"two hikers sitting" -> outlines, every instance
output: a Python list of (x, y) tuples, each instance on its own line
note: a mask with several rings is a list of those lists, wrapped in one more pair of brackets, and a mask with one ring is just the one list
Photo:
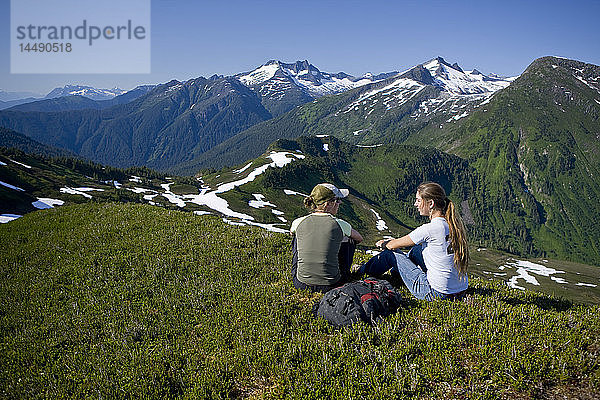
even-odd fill
[[(408, 289), (416, 298), (427, 300), (460, 298), (469, 286), (466, 271), (468, 264), (468, 250), (465, 229), (459, 214), (441, 186), (436, 183), (426, 182), (417, 187), (415, 205), (420, 215), (428, 217), (430, 221), (400, 238), (376, 242), (382, 251), (354, 271), (361, 275), (379, 276), (389, 270), (400, 277)], [(308, 197), (304, 199), (304, 205), (312, 211), (309, 215), (294, 220), (291, 227), (293, 242), (292, 279), (296, 288), (325, 293), (334, 288), (341, 286), (348, 281), (356, 244), (364, 239), (348, 222), (336, 217), (341, 201), (348, 196), (348, 189), (339, 189), (330, 183), (322, 183), (315, 186)], [(397, 249), (411, 246), (410, 251), (406, 254)]]

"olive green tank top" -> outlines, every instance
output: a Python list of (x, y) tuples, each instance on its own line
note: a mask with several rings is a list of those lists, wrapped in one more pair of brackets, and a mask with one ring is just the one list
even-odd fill
[(297, 279), (308, 285), (332, 285), (338, 282), (341, 278), (338, 259), (338, 255), (344, 236), (350, 236), (351, 230), (350, 224), (329, 214), (314, 213), (296, 220), (292, 224), (291, 231), (296, 233), (298, 257)]

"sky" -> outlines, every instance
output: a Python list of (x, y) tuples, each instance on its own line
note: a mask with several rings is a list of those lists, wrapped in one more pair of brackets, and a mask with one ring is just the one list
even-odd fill
[[(598, 23), (600, 0), (544, 1), (401, 1), (322, 1), (201, 0), (195, 1), (151, 0), (150, 42), (151, 46), (150, 73), (40, 74), (10, 74), (10, 0), (0, 0), (0, 89), (6, 91), (29, 91), (45, 95), (54, 88), (70, 84), (90, 85), (99, 88), (119, 87), (128, 90), (140, 84), (155, 84), (218, 74), (229, 75), (252, 70), (272, 59), (288, 62), (305, 59), (324, 72), (344, 72), (358, 77), (368, 72), (376, 73), (406, 70), (440, 55), (450, 63), (457, 62), (464, 70), (477, 69), (482, 72), (508, 76), (520, 75), (537, 57), (554, 55), (600, 65), (600, 45)], [(47, 3), (54, 0), (38, 0)]]

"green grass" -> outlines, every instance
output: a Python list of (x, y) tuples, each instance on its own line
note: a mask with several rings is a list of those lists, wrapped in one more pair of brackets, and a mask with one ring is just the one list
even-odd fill
[(499, 284), (474, 278), (465, 301), (428, 303), (410, 299), (405, 290), (405, 306), (378, 326), (357, 325), (354, 329), (335, 329), (312, 315), (312, 305), (320, 296), (296, 291), (289, 281), (290, 237), (249, 227), (231, 227), (215, 218), (136, 204), (99, 204), (89, 203), (30, 213), (15, 221), (0, 226), (0, 396), (7, 398), (344, 398), (534, 398), (585, 392), (600, 395), (599, 347), (600, 343), (600, 306), (585, 306), (531, 292), (510, 291)]

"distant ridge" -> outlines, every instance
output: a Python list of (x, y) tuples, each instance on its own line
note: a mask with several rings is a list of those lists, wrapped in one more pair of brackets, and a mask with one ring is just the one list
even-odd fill
[(76, 85), (66, 85), (66, 86), (53, 89), (44, 97), (47, 99), (72, 95), (77, 95), (89, 98), (93, 100), (106, 100), (111, 99), (126, 92), (125, 90), (119, 88), (107, 89), (98, 89), (90, 86)]
[(111, 107), (117, 105), (126, 104), (151, 91), (156, 86), (152, 85), (142, 85), (122, 94), (116, 96), (105, 100), (94, 100), (87, 96), (71, 94), (39, 100), (32, 101), (8, 108), (7, 111), (38, 112), (71, 111), (89, 109), (94, 109), (99, 110)]

